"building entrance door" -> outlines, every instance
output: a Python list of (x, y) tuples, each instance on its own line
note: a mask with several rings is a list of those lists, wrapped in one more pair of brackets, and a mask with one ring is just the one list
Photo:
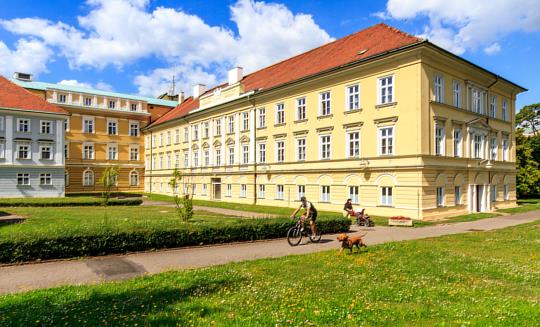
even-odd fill
[(486, 211), (485, 200), (485, 189), (483, 185), (476, 185), (475, 196), (475, 202), (476, 212), (481, 212)]
[(221, 179), (219, 178), (212, 178), (212, 191), (213, 199), (216, 200), (220, 200), (221, 198)]

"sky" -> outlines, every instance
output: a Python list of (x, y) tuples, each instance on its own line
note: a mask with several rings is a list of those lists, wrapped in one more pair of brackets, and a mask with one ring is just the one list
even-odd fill
[(240, 66), (248, 73), (378, 23), (383, 22), (414, 35), (426, 38), (436, 44), (530, 90), (518, 96), (517, 109), (527, 104), (540, 102), (540, 0), (494, 0), (473, 2), (469, 0), (395, 0), (331, 1), (319, 0), (305, 1), (285, 0), (265, 1), (243, 0), (185, 0), (50, 0), (46, 1), (24, 0), (2, 0), (0, 4), (0, 74), (10, 77), (14, 71), (33, 73), (35, 80), (84, 86), (127, 93), (155, 96), (168, 91), (173, 75), (177, 83), (177, 90), (190, 94), (193, 84), (202, 83), (210, 87), (224, 81), (229, 68)]

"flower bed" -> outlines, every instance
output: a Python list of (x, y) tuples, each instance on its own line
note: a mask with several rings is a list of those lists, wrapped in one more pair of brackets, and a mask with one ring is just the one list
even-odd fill
[(406, 226), (410, 227), (413, 226), (413, 221), (410, 217), (398, 216), (394, 216), (389, 218), (388, 223), (389, 226)]

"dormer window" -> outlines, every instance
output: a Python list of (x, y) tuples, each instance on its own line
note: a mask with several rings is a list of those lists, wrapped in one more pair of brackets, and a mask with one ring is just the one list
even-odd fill
[(111, 101), (108, 102), (108, 108), (110, 109), (114, 109), (116, 106), (116, 101), (111, 100)]
[(59, 94), (57, 99), (59, 103), (66, 103), (66, 95), (64, 94)]
[(92, 106), (92, 98), (88, 97), (85, 97), (84, 101), (84, 105), (87, 106)]
[(132, 112), (136, 112), (138, 109), (138, 105), (136, 104), (131, 104), (130, 109)]

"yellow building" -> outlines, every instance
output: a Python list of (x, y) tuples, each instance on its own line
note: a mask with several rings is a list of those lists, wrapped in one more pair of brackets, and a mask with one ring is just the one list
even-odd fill
[(341, 210), (347, 197), (373, 215), (401, 215), (422, 219), (488, 210), (515, 205), (515, 149), (514, 126), (516, 96), (524, 88), (425, 41), (383, 24), (379, 24), (245, 76), (240, 68), (231, 69), (227, 83), (206, 91), (203, 85), (194, 86), (193, 95), (145, 129), (146, 192), (174, 194), (168, 183), (175, 167), (183, 171), (185, 184), (192, 185), (195, 198), (267, 205), (297, 206), (299, 197), (304, 195), (321, 210)]
[(65, 146), (64, 151), (66, 172), (65, 177), (65, 194), (102, 192), (103, 188), (98, 181), (106, 167), (115, 166), (120, 167), (119, 173), (114, 191), (121, 192), (142, 192), (144, 183), (144, 140), (140, 130), (153, 121), (157, 119), (176, 106), (179, 102), (103, 91), (68, 85), (39, 82), (30, 80), (13, 79), (15, 82), (50, 102), (57, 105), (69, 113), (69, 117), (65, 125)]

